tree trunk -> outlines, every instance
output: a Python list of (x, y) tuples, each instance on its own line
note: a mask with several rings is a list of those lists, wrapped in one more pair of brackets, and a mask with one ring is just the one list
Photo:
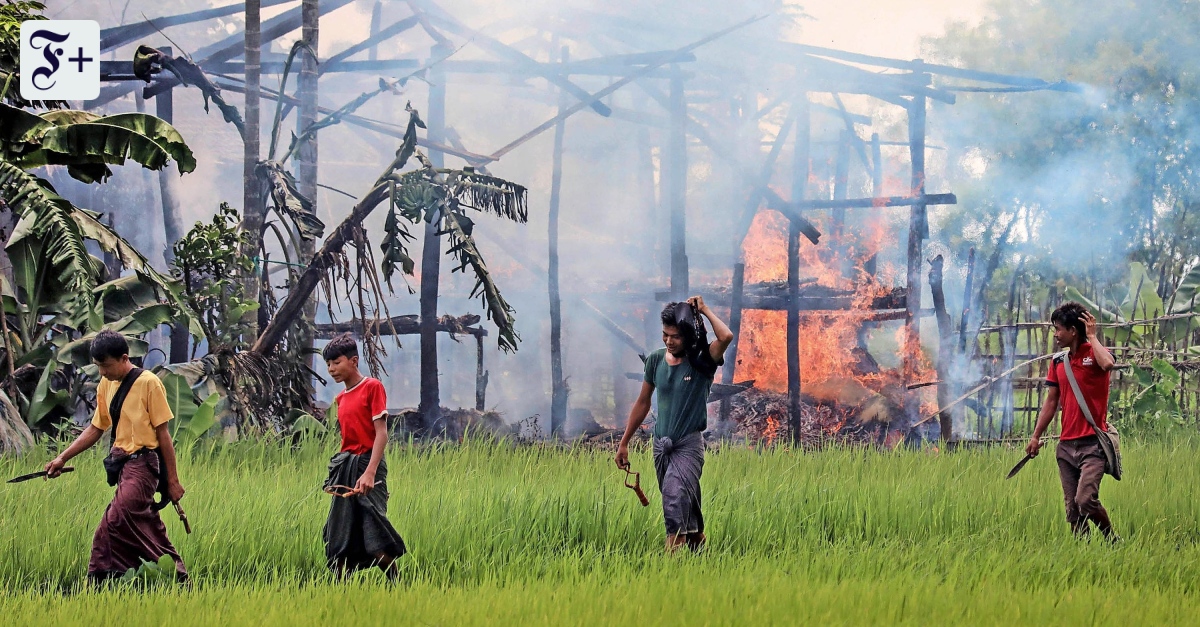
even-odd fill
[[(266, 207), (262, 187), (255, 174), (255, 168), (260, 159), (261, 151), (261, 29), (260, 0), (245, 0), (245, 27), (244, 60), (245, 93), (243, 171), (243, 209), (240, 230), (249, 234), (249, 239), (242, 251), (243, 257), (257, 257), (260, 252), (260, 243)], [(252, 270), (242, 277), (245, 297), (260, 301), (261, 284), (259, 274)], [(249, 326), (249, 341), (258, 335), (258, 312), (247, 312), (242, 321)]]
[[(558, 228), (561, 194), (563, 143), (565, 128), (565, 118), (561, 118), (555, 125), (552, 160), (552, 174), (548, 222), (548, 284), (550, 327), (550, 349), (552, 382), (551, 437), (560, 437), (567, 418), (568, 398), (569, 393), (563, 373), (561, 300), (559, 286), (559, 271)], [(566, 90), (559, 90), (559, 114), (568, 106)], [(564, 46), (561, 52), (561, 62), (567, 63), (570, 51)]]
[[(437, 349), (437, 312), (441, 254), (441, 240), (437, 234), (441, 220), (436, 219), (426, 224), (421, 264), (420, 297), (421, 330), (420, 339), (420, 362), (421, 366), (419, 411), (428, 430), (436, 431), (441, 423)], [(429, 105), (426, 118), (428, 142), (442, 143), (445, 139), (445, 106), (446, 98), (445, 75), (442, 64), (437, 64), (430, 70)], [(444, 167), (444, 154), (438, 151), (431, 151), (429, 157), (435, 168)], [(431, 52), (431, 58), (440, 58), (449, 52), (442, 46), (436, 45)]]
[[(302, 54), (302, 64), (298, 80), (298, 87), (300, 103), (297, 120), (297, 136), (316, 121), (318, 113), (318, 63), (315, 56), (319, 46), (319, 0), (302, 0), (302, 38), (312, 50), (312, 54)], [(318, 140), (315, 136), (298, 149), (296, 157), (296, 172), (298, 191), (312, 203), (313, 211), (317, 213), (318, 151)], [(312, 350), (314, 343), (313, 327), (317, 308), (316, 294), (312, 293), (302, 308), (302, 323), (296, 329), (296, 353), (312, 367)], [(301, 239), (299, 243), (300, 250), (297, 259), (302, 263), (307, 263), (315, 253), (317, 241)]]
[(260, 334), (251, 351), (264, 355), (271, 353), (282, 339), (291, 325), (300, 315), (303, 307), (316, 288), (323, 274), (332, 263), (334, 255), (343, 249), (352, 229), (359, 224), (381, 203), (389, 198), (389, 186), (385, 183), (376, 186), (352, 209), (350, 214), (326, 239), (296, 283), (280, 305), (275, 315)]
[[(163, 254), (165, 263), (169, 266), (174, 260), (173, 246), (185, 235), (184, 221), (181, 214), (180, 203), (175, 187), (174, 173), (168, 168), (159, 169), (158, 177), (162, 207), (165, 239)], [(189, 331), (184, 325), (177, 323), (171, 326), (170, 334), (169, 363), (181, 363), (189, 360)], [(155, 96), (156, 116), (173, 125), (173, 89), (169, 89)], [(169, 56), (174, 53), (170, 48), (163, 48), (162, 52)]]

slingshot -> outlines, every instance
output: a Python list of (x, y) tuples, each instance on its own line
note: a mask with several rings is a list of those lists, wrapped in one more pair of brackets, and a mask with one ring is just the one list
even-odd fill
[[(354, 487), (337, 484), (323, 487), (324, 492), (333, 496), (338, 497), (347, 498), (351, 496), (355, 496), (362, 493)], [(378, 481), (373, 484), (377, 486), (382, 485), (382, 481)]]
[[(642, 506), (647, 506), (650, 504), (648, 499), (640, 487), (640, 473), (631, 471), (628, 465), (625, 469), (626, 475), (624, 483), (625, 487), (632, 489), (636, 494)], [(630, 483), (630, 476), (632, 476), (632, 483)]]

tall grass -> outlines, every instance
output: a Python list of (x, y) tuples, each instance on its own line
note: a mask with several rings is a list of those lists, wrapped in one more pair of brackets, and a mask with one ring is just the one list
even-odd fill
[[(703, 556), (662, 556), (663, 529), (648, 453), (634, 454), (633, 465), (644, 473), (652, 506), (641, 508), (605, 452), (510, 446), (479, 441), (447, 447), (396, 446), (389, 450), (390, 516), (410, 547), (399, 590), (387, 589), (376, 573), (366, 573), (350, 584), (337, 584), (325, 573), (320, 535), (330, 498), (319, 491), (331, 446), (315, 442), (296, 450), (258, 442), (199, 448), (180, 459), (192, 536), (164, 511), (169, 530), (197, 582), (191, 590), (81, 592), (92, 532), (112, 491), (103, 483), (98, 454), (76, 459), (77, 472), (53, 481), (0, 486), (0, 615), (40, 622), (45, 619), (79, 622), (117, 601), (140, 623), (151, 624), (161, 607), (197, 624), (253, 620), (328, 622), (344, 611), (363, 618), (391, 607), (431, 624), (465, 624), (527, 614), (527, 622), (741, 622), (753, 619), (890, 622), (919, 617), (976, 622), (1044, 622), (1050, 618), (1163, 619), (1200, 608), (1193, 597), (1200, 577), (1200, 449), (1193, 441), (1128, 443), (1125, 481), (1104, 480), (1102, 497), (1125, 541), (1119, 546), (1073, 540), (1067, 530), (1052, 452), (1048, 449), (1011, 482), (1003, 476), (1020, 455), (1009, 448), (953, 452), (831, 450), (807, 454), (728, 447), (708, 456), (703, 486), (710, 546)], [(39, 467), (43, 458), (0, 459), (0, 475), (10, 476)]]

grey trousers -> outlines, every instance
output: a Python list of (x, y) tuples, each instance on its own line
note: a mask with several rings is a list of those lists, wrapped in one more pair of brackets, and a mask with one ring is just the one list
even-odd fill
[(704, 522), (701, 510), (701, 495), (700, 482), (704, 461), (704, 442), (701, 432), (694, 432), (675, 442), (669, 437), (655, 438), (653, 442), (653, 455), (656, 474), (661, 492), (666, 531), (668, 536), (704, 532)]

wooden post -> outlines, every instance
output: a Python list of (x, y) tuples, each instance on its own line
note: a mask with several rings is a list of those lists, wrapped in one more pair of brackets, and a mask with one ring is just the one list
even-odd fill
[[(733, 277), (731, 297), (730, 328), (733, 334), (733, 339), (726, 353), (726, 359), (723, 366), (721, 382), (727, 385), (733, 382), (735, 374), (743, 309), (744, 279), (745, 263), (735, 263), (733, 271)], [(728, 421), (731, 407), (731, 401), (728, 397), (720, 401), (720, 422)]]
[[(549, 206), (548, 229), (549, 252), (548, 257), (548, 282), (550, 321), (550, 349), (552, 382), (551, 437), (561, 437), (567, 416), (569, 390), (564, 377), (561, 333), (562, 329), (561, 302), (559, 284), (559, 254), (558, 245), (559, 217), (561, 194), (563, 143), (566, 119), (560, 116), (555, 126), (552, 161), (552, 175)], [(559, 114), (569, 106), (568, 95), (565, 90), (559, 89)], [(566, 63), (569, 59), (569, 49), (565, 45), (561, 50), (561, 62)]]
[[(787, 326), (786, 333), (789, 426), (793, 442), (799, 444), (801, 435), (801, 367), (799, 349), (800, 316), (799, 303), (799, 250), (801, 233), (800, 224), (795, 220), (789, 221), (787, 274), (788, 292)], [(811, 136), (810, 107), (806, 93), (801, 95), (801, 101), (797, 103), (798, 111), (795, 133), (793, 161), (792, 202), (798, 202), (807, 196), (807, 186), (810, 173), (810, 144)]]
[[(372, 11), (369, 28), (369, 38), (375, 38), (379, 33), (381, 25), (382, 0), (376, 0), (373, 6)], [(370, 46), (368, 50), (368, 60), (375, 61), (378, 59), (378, 45), (377, 43)]]
[[(441, 252), (441, 241), (439, 235), (441, 221), (440, 217), (426, 224), (423, 241), (420, 289), (420, 323), (421, 375), (419, 412), (422, 416), (426, 429), (432, 431), (440, 427), (441, 422), (437, 351), (437, 313)], [(442, 64), (436, 64), (430, 69), (429, 104), (426, 118), (428, 142), (443, 143), (445, 138), (446, 77)], [(429, 158), (435, 167), (444, 167), (444, 154), (439, 151), (430, 151)], [(444, 44), (437, 44), (431, 50), (431, 58), (441, 58), (450, 52)]]
[[(950, 373), (953, 356), (953, 333), (952, 322), (947, 310), (943, 286), (943, 276), (944, 258), (939, 255), (930, 262), (929, 280), (939, 334), (939, 348), (936, 369), (938, 379), (941, 383), (937, 386), (937, 400), (939, 408), (947, 406), (958, 395), (951, 396), (951, 381), (953, 377)], [(951, 442), (953, 423), (951, 410), (944, 410), (939, 414), (940, 434), (942, 442)]]
[(685, 99), (683, 75), (678, 66), (673, 65), (671, 70), (669, 104), (670, 119), (667, 146), (667, 169), (665, 179), (666, 202), (670, 215), (671, 300), (684, 300), (689, 292), (688, 280), (689, 276), (686, 249), (686, 196), (688, 169), (687, 160), (687, 107)]
[[(175, 188), (174, 174), (168, 167), (158, 171), (159, 184), (163, 215), (165, 244), (164, 259), (168, 265), (174, 260), (173, 247), (184, 235), (184, 230), (179, 201)], [(189, 333), (187, 328), (181, 324), (177, 323), (171, 326), (170, 338), (169, 363), (180, 363), (188, 361)], [(156, 116), (169, 123), (173, 123), (173, 89), (168, 89), (155, 96)], [(168, 46), (161, 51), (168, 56), (172, 55), (172, 51)]]
[[(917, 371), (921, 349), (918, 313), (920, 309), (922, 294), (921, 275), (923, 240), (927, 235), (926, 204), (918, 202), (911, 207), (908, 246), (905, 327), (905, 341), (903, 367), (906, 383), (913, 383)], [(911, 168), (911, 195), (920, 198), (925, 194), (925, 156), (926, 98), (922, 95), (914, 95), (908, 113)], [(906, 414), (911, 422), (919, 418), (919, 400), (916, 394), (910, 393), (906, 397)]]
[[(848, 198), (848, 192), (850, 157), (850, 145), (851, 139), (849, 130), (842, 130), (839, 137), (835, 167), (835, 176), (833, 194), (833, 200), (843, 200)], [(843, 240), (845, 213), (845, 208), (835, 208), (832, 213), (833, 223), (831, 234), (831, 242), (835, 253), (840, 255), (845, 248)]]
[[(314, 55), (319, 48), (319, 0), (302, 0), (302, 38), (313, 52), (301, 54), (302, 62), (297, 84), (300, 102), (297, 118), (297, 135), (317, 121), (319, 71), (318, 62)], [(315, 136), (297, 150), (295, 170), (299, 193), (311, 201), (315, 213), (317, 211), (318, 155), (318, 140)], [(294, 348), (304, 363), (311, 367), (313, 358), (314, 329), (317, 306), (317, 296), (313, 292), (303, 306), (301, 324), (294, 327), (296, 344)], [(306, 265), (313, 257), (317, 248), (317, 241), (300, 239), (297, 260)]]
[(484, 368), (483, 362), (484, 348), (483, 333), (476, 333), (475, 336), (477, 347), (476, 390), (476, 410), (481, 412), (485, 410), (486, 390), (489, 374)]
[[(884, 196), (883, 160), (882, 162), (881, 143), (880, 138), (878, 133), (872, 133), (871, 142), (872, 159), (871, 163), (872, 169), (872, 196), (877, 198)], [(864, 267), (865, 272), (873, 277), (876, 274), (877, 264), (877, 254), (874, 254), (865, 262)]]

